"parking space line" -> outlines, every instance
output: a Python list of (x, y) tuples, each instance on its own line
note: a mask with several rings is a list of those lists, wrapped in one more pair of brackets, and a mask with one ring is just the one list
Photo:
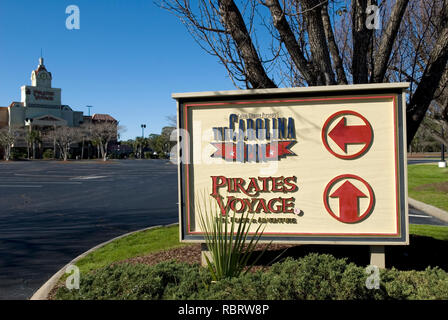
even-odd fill
[(410, 214), (409, 215), (410, 217), (425, 218), (433, 218), (430, 216), (420, 215)]
[(43, 186), (41, 185), (0, 185), (0, 187), (15, 188), (40, 188)]

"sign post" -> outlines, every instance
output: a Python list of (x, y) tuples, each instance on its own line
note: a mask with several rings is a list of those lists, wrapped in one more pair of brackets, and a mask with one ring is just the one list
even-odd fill
[(185, 242), (204, 242), (204, 234), (200, 227), (198, 212), (212, 212), (207, 203), (215, 206), (220, 214), (230, 222), (233, 215), (237, 218), (244, 213), (250, 213), (254, 230), (261, 224), (265, 224), (262, 240), (294, 244), (348, 244), (370, 246), (371, 260), (379, 267), (384, 267), (384, 245), (405, 245), (409, 243), (408, 226), (405, 93), (408, 83), (381, 84), (315, 87), (282, 89), (266, 89), (172, 94), (178, 104), (178, 158), (180, 239)]

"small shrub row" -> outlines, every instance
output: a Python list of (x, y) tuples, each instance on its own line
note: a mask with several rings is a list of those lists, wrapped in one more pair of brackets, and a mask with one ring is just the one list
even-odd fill
[(312, 254), (297, 260), (290, 258), (275, 264), (266, 271), (258, 271), (241, 276), (212, 283), (209, 271), (199, 266), (171, 261), (160, 263), (154, 266), (121, 264), (109, 266), (86, 275), (81, 275), (80, 290), (70, 290), (63, 287), (56, 292), (55, 299), (177, 299), (183, 300), (194, 299), (277, 300), (305, 299), (309, 300), (336, 299), (334, 300), (370, 299), (448, 299), (448, 274), (439, 268), (429, 268), (424, 271), (400, 271), (393, 269), (380, 271), (380, 289), (367, 289), (366, 284), (367, 274), (364, 268), (326, 254)]

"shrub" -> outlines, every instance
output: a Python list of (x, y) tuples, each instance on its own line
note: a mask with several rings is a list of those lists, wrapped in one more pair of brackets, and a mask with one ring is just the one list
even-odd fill
[(26, 159), (27, 157), (27, 153), (19, 148), (13, 148), (11, 151), (10, 158), (11, 160), (15, 160)]
[(86, 275), (81, 275), (80, 280), (80, 290), (69, 290), (64, 287), (58, 290), (55, 297), (57, 299), (76, 299), (102, 299), (185, 299), (194, 295), (194, 293), (199, 291), (202, 282), (198, 281), (202, 276), (198, 267), (169, 261), (160, 263), (155, 266), (122, 264), (108, 266)]
[(145, 152), (144, 153), (144, 158), (147, 159), (151, 159), (152, 157), (152, 152), (147, 152), (149, 151)]
[(428, 268), (424, 271), (399, 271), (395, 269), (387, 270), (382, 274), (382, 281), (387, 292), (388, 297), (392, 299), (407, 299), (412, 300), (435, 299), (448, 299), (448, 274), (444, 271), (437, 267), (435, 268)]
[(44, 158), (42, 159), (52, 159), (54, 157), (53, 154), (53, 150), (51, 149), (46, 149), (43, 153), (42, 157)]
[(266, 300), (265, 286), (266, 284), (261, 272), (259, 270), (258, 272), (245, 274), (238, 277), (228, 278), (212, 283), (204, 290), (198, 293), (197, 299), (210, 300)]
[(265, 300), (269, 299), (282, 300), (320, 300), (324, 299), (339, 300), (378, 299), (448, 299), (448, 273), (438, 268), (429, 268), (424, 271), (399, 271), (395, 269), (380, 271), (380, 289), (366, 289), (366, 280), (369, 275), (365, 272), (365, 268), (327, 254), (311, 254), (297, 260), (290, 258), (275, 264), (269, 270), (253, 272), (211, 283), (211, 276), (208, 270), (199, 266), (171, 261), (161, 263), (154, 266), (122, 264), (112, 265), (85, 275), (81, 275), (80, 289), (70, 291), (65, 288), (59, 288), (54, 299), (180, 299), (249, 300)]
[(335, 299), (370, 299), (375, 298), (372, 291), (366, 288), (365, 281), (368, 275), (364, 272), (364, 268), (356, 266), (353, 263), (347, 264), (345, 259), (339, 259), (327, 254), (311, 254), (301, 259), (295, 260), (288, 258), (284, 262), (273, 265), (270, 271), (264, 276), (271, 279), (269, 284), (266, 288), (267, 295), (267, 299), (297, 299), (301, 300), (305, 299), (310, 300)]

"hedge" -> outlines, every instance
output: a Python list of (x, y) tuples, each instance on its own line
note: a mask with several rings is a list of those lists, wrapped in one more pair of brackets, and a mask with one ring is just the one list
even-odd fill
[(448, 273), (438, 268), (428, 268), (424, 271), (401, 271), (394, 269), (380, 270), (380, 289), (367, 289), (366, 284), (367, 274), (364, 268), (327, 254), (317, 254), (313, 253), (297, 260), (289, 258), (282, 262), (272, 265), (268, 270), (249, 273), (243, 276), (212, 283), (209, 272), (200, 266), (172, 261), (163, 262), (153, 266), (138, 264), (114, 264), (85, 275), (81, 275), (80, 290), (69, 290), (64, 287), (59, 289), (54, 297), (56, 299), (171, 299), (186, 300), (190, 299), (239, 300), (297, 300), (307, 299), (318, 300), (390, 299), (448, 299)]

